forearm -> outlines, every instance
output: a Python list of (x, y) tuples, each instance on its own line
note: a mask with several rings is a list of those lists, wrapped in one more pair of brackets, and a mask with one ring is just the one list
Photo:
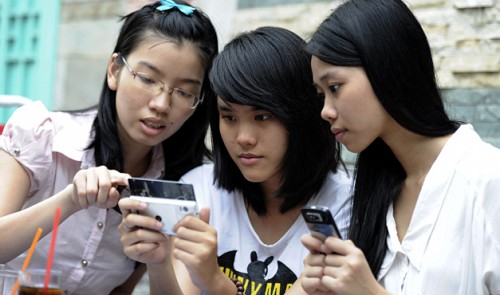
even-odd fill
[(176, 277), (175, 272), (171, 263), (166, 263), (161, 265), (154, 264), (148, 264), (147, 266), (149, 278), (150, 292), (151, 295), (182, 295), (183, 293), (180, 287)]
[(68, 195), (72, 193), (72, 185), (68, 185), (65, 189), (50, 198), (23, 210), (6, 215), (0, 218), (0, 231), (4, 238), (0, 243), (0, 247), (2, 250), (0, 254), (0, 263), (5, 263), (13, 259), (28, 249), (38, 228), (41, 227), (43, 231), (42, 236), (49, 234), (52, 230), (54, 217), (57, 207), (61, 208), (61, 222), (81, 208), (74, 204)]
[(203, 290), (205, 295), (236, 295), (237, 293), (237, 288), (230, 278), (225, 275), (222, 271), (219, 271), (215, 277), (212, 281), (213, 282)]

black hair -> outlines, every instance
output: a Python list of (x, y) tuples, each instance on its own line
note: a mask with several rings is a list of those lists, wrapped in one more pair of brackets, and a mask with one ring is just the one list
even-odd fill
[[(135, 50), (143, 41), (153, 36), (163, 38), (176, 43), (192, 42), (197, 48), (205, 69), (205, 77), (201, 92), (201, 99), (208, 100), (214, 96), (208, 81), (208, 75), (213, 57), (218, 53), (218, 44), (216, 32), (209, 18), (198, 8), (190, 15), (186, 15), (176, 8), (164, 11), (160, 11), (155, 8), (161, 4), (157, 2), (146, 6), (121, 18), (124, 22), (121, 28), (114, 51), (124, 56)], [(162, 143), (165, 163), (165, 172), (164, 179), (177, 180), (186, 172), (202, 163), (205, 157), (211, 158), (211, 153), (204, 141), (208, 128), (207, 103), (200, 103), (193, 114), (178, 131)], [(110, 169), (123, 170), (123, 155), (121, 143), (118, 136), (116, 105), (116, 92), (110, 89), (105, 78), (98, 107), (98, 114), (93, 124), (94, 140), (89, 147), (94, 149), (96, 165), (105, 165)], [(178, 1), (178, 3), (189, 5), (183, 2)]]
[[(340, 160), (340, 152), (339, 145), (329, 131), (328, 124), (320, 118), (321, 102), (316, 98), (316, 91), (312, 83), (312, 72), (310, 66), (310, 56), (305, 50), (305, 41), (289, 30), (275, 27), (263, 27), (241, 34), (234, 38), (215, 59), (209, 77), (215, 92), (224, 102), (253, 106), (270, 112), (279, 119), (288, 132), (288, 146), (284, 157), (282, 169), (282, 183), (275, 195), (285, 200), (280, 209), (282, 213), (306, 202), (320, 190), (329, 172), (336, 170)], [(217, 102), (214, 98), (209, 103), (209, 113), (215, 165), (214, 180), (219, 186), (230, 191), (240, 190), (248, 203), (258, 215), (265, 215), (267, 211), (260, 184), (247, 181), (231, 158), (222, 140), (219, 128), (219, 114)]]
[[(324, 20), (308, 43), (307, 51), (329, 65), (363, 67), (377, 97), (384, 108), (401, 126), (417, 134), (432, 137), (438, 137), (454, 133), (461, 123), (451, 120), (446, 113), (443, 101), (437, 85), (430, 46), (421, 25), (406, 4), (399, 0), (351, 0), (342, 4)], [(386, 217), (390, 204), (399, 196), (402, 183), (406, 177), (406, 172), (385, 142), (378, 138), (358, 155), (355, 171), (355, 187), (352, 218), (349, 232), (350, 238), (364, 253), (374, 275), (378, 274), (387, 249), (386, 240), (387, 236)]]

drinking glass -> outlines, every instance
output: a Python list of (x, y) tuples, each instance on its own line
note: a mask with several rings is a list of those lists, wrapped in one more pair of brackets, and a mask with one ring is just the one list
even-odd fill
[(44, 290), (45, 280), (46, 274), (46, 270), (42, 269), (36, 269), (32, 270), (28, 269), (29, 270), (19, 271), (18, 273), (19, 285), (19, 291), (18, 295), (61, 295), (63, 294), (60, 282), (61, 280), (61, 272), (56, 270), (51, 270), (48, 286), (47, 290)]

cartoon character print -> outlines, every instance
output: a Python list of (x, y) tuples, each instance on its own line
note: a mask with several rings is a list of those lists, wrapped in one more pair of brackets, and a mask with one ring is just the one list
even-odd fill
[(297, 277), (293, 271), (280, 261), (276, 261), (278, 267), (276, 272), (273, 277), (266, 279), (268, 272), (268, 266), (273, 263), (274, 257), (270, 256), (263, 260), (259, 260), (256, 252), (252, 251), (250, 255), (250, 261), (247, 267), (247, 273), (241, 272), (235, 269), (234, 265), (236, 253), (238, 251), (234, 250), (225, 253), (218, 257), (218, 262), (221, 269), (228, 277), (237, 279), (243, 282), (244, 290), (245, 290), (244, 294), (259, 295), (280, 295), (285, 293), (293, 284), (297, 279)]

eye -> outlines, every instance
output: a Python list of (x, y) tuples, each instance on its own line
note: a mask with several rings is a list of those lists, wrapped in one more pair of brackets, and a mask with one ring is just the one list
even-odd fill
[(220, 118), (223, 120), (233, 122), (231, 121), (235, 121), (235, 120), (234, 116), (222, 114), (221, 113)]
[(255, 116), (255, 120), (260, 121), (264, 121), (272, 117), (272, 115), (268, 113), (264, 114), (260, 114)]
[(334, 93), (339, 89), (341, 85), (339, 84), (332, 84), (328, 86), (330, 91), (333, 93)]
[(190, 99), (191, 98), (195, 96), (191, 93), (187, 91), (180, 88), (175, 88), (174, 90), (176, 94), (181, 96), (181, 97)]
[(152, 85), (156, 84), (156, 80), (149, 76), (145, 74), (141, 73), (136, 73), (136, 76), (139, 80), (141, 82), (144, 84), (148, 85)]

